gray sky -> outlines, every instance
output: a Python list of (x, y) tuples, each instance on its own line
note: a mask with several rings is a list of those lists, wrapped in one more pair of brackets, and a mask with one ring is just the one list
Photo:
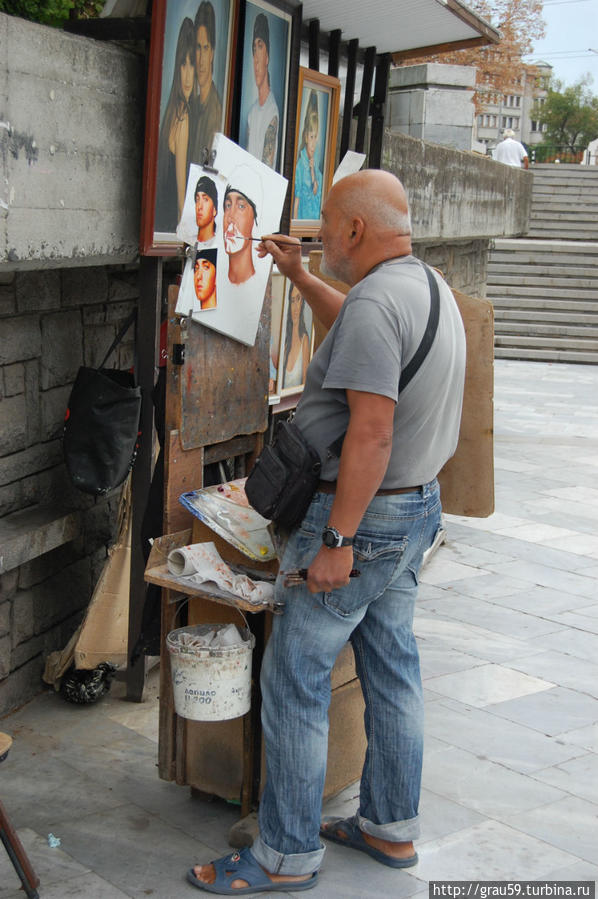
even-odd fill
[[(565, 82), (568, 87), (588, 72), (593, 76), (592, 92), (598, 96), (598, 0), (545, 0), (543, 7), (543, 15), (546, 25), (546, 36), (535, 44), (533, 54), (525, 60), (531, 62), (541, 59), (552, 65), (555, 77)], [(590, 52), (589, 48), (594, 49), (596, 53)]]

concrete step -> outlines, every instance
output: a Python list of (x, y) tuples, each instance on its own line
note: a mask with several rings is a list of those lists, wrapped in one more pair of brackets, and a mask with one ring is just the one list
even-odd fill
[(554, 164), (544, 163), (542, 164), (535, 164), (530, 168), (535, 177), (547, 179), (562, 180), (562, 179), (575, 180), (579, 179), (586, 180), (590, 180), (597, 177), (594, 168), (577, 164)]
[(581, 351), (557, 349), (544, 347), (540, 348), (511, 347), (507, 346), (495, 346), (494, 355), (496, 359), (507, 359), (586, 364), (598, 364), (598, 350), (596, 353)]
[[(598, 223), (593, 215), (585, 219), (580, 219), (576, 221), (566, 219), (566, 218), (553, 221), (551, 219), (552, 214), (547, 214), (543, 224), (548, 228), (552, 230), (561, 229), (560, 239), (566, 240), (570, 238), (570, 231), (573, 230), (585, 228), (587, 232), (587, 236), (583, 239), (591, 241), (596, 239), (595, 237), (596, 227)], [(538, 230), (538, 222), (530, 222), (530, 228), (525, 236), (535, 237), (531, 229)]]
[(598, 296), (587, 298), (580, 298), (577, 291), (553, 291), (550, 296), (543, 290), (532, 288), (498, 287), (492, 286), (487, 290), (488, 298), (496, 308), (522, 308), (554, 310), (562, 309), (566, 311), (575, 312), (591, 311), (598, 308)]
[(488, 273), (488, 284), (536, 284), (543, 287), (555, 287), (598, 289), (598, 272), (594, 272), (590, 269), (584, 269), (578, 273), (572, 270), (569, 275), (561, 268), (557, 268), (553, 271), (549, 268), (542, 270), (538, 266), (526, 265), (503, 265), (498, 268), (493, 268)]
[(516, 253), (492, 253), (488, 263), (488, 271), (499, 273), (510, 271), (519, 274), (529, 273), (534, 275), (544, 273), (551, 277), (566, 277), (594, 278), (598, 277), (598, 257), (594, 260), (584, 256), (579, 256), (579, 262), (560, 262), (549, 253), (538, 253), (532, 260), (527, 253), (520, 255)]
[(536, 175), (533, 182), (533, 194), (542, 192), (545, 193), (551, 190), (555, 193), (579, 193), (584, 189), (591, 194), (595, 189), (598, 190), (598, 177), (594, 177), (583, 179), (561, 179), (543, 178)]
[[(530, 228), (528, 232), (529, 237), (553, 238), (556, 240), (562, 238), (563, 234), (563, 228), (536, 228)], [(573, 232), (568, 234), (569, 240), (586, 240), (594, 234), (588, 234), (587, 230), (577, 233)], [(598, 233), (595, 234), (598, 238)]]
[(585, 267), (598, 271), (598, 254), (568, 252), (559, 250), (554, 251), (539, 249), (533, 252), (509, 248), (493, 250), (490, 255), (489, 268), (495, 266), (500, 267), (513, 264), (522, 265), (562, 266), (568, 268)]
[(530, 338), (534, 340), (546, 339), (550, 338), (550, 344), (555, 344), (559, 341), (563, 341), (572, 346), (574, 342), (571, 338), (580, 339), (585, 342), (584, 347), (595, 347), (598, 352), (598, 325), (554, 324), (537, 321), (532, 322), (512, 321), (500, 321), (500, 328), (495, 328), (500, 339), (509, 335), (514, 335), (518, 338)]
[[(575, 209), (565, 209), (561, 203), (557, 207), (556, 203), (552, 210), (547, 211), (542, 209), (538, 210), (532, 205), (530, 216), (531, 221), (539, 220), (544, 221), (548, 214), (554, 222), (563, 223), (569, 223), (569, 222), (589, 224), (591, 228), (595, 223), (596, 210), (585, 206), (583, 210)], [(598, 209), (598, 204), (595, 208)]]
[(510, 323), (514, 324), (518, 322), (557, 326), (561, 325), (565, 328), (571, 327), (573, 321), (576, 326), (590, 326), (598, 332), (598, 305), (595, 312), (580, 311), (573, 318), (569, 311), (556, 311), (541, 309), (524, 310), (515, 308), (498, 307), (494, 304), (494, 317), (495, 323), (500, 323), (496, 330), (504, 331), (504, 324)]
[[(520, 346), (539, 349), (542, 348), (553, 348), (559, 344), (554, 336), (519, 336), (510, 334), (508, 335), (495, 335), (495, 345), (500, 346), (508, 345), (513, 347)], [(595, 352), (598, 358), (598, 340), (589, 338), (585, 339), (580, 337), (568, 337), (563, 342), (568, 349)]]
[(531, 238), (525, 236), (518, 238), (495, 238), (492, 249), (500, 250), (519, 249), (531, 252), (551, 251), (558, 252), (565, 252), (575, 254), (585, 253), (592, 254), (598, 254), (598, 241), (593, 241), (589, 240), (571, 245), (569, 241), (561, 239), (550, 240)]
[(577, 278), (557, 277), (550, 275), (543, 277), (538, 274), (523, 274), (517, 273), (503, 274), (493, 273), (492, 278), (488, 278), (488, 285), (518, 285), (535, 286), (544, 289), (562, 288), (572, 290), (598, 290), (597, 278)]

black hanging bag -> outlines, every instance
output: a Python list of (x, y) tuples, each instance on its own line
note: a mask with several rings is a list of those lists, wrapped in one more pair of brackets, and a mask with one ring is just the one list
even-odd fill
[(133, 465), (138, 446), (141, 405), (141, 388), (135, 385), (135, 375), (128, 371), (104, 368), (107, 361), (137, 316), (134, 310), (119, 332), (98, 369), (83, 367), (79, 369), (69, 400), (65, 418), (63, 448), (67, 470), (75, 487), (84, 492), (95, 495), (105, 494), (122, 483)]

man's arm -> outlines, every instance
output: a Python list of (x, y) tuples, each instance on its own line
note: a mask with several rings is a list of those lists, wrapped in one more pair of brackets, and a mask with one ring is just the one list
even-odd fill
[(526, 169), (526, 171), (529, 167), (529, 159), (527, 155), (523, 158), (523, 160), (522, 161), (524, 169)]
[[(342, 450), (336, 492), (328, 523), (333, 526), (344, 536), (353, 536), (357, 530), (367, 508), (383, 480), (387, 469), (392, 447), (395, 401), (389, 397), (360, 391), (346, 390), (350, 419)], [(345, 547), (330, 549), (323, 545), (309, 567), (307, 583), (309, 590), (313, 593), (332, 590), (349, 584), (349, 573), (353, 565), (353, 547)]]
[(332, 326), (343, 304), (345, 297), (343, 293), (330, 286), (316, 276), (306, 271), (301, 262), (301, 247), (299, 239), (284, 235), (265, 235), (258, 247), (258, 254), (261, 258), (270, 252), (280, 272), (291, 280), (299, 290), (320, 322), (328, 329)]

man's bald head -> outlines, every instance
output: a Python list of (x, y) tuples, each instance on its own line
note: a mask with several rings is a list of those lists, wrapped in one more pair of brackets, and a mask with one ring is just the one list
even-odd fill
[(406, 195), (403, 186), (396, 176), (382, 170), (366, 170), (345, 177), (330, 189), (322, 209), (321, 237), (323, 246), (322, 271), (350, 285), (355, 284), (380, 262), (411, 254), (411, 229)]
[(357, 215), (363, 219), (368, 229), (378, 232), (392, 232), (400, 236), (412, 234), (406, 193), (399, 179), (391, 173), (381, 170), (364, 170), (345, 177), (338, 182), (330, 191), (328, 197), (337, 207), (340, 212), (350, 218)]

